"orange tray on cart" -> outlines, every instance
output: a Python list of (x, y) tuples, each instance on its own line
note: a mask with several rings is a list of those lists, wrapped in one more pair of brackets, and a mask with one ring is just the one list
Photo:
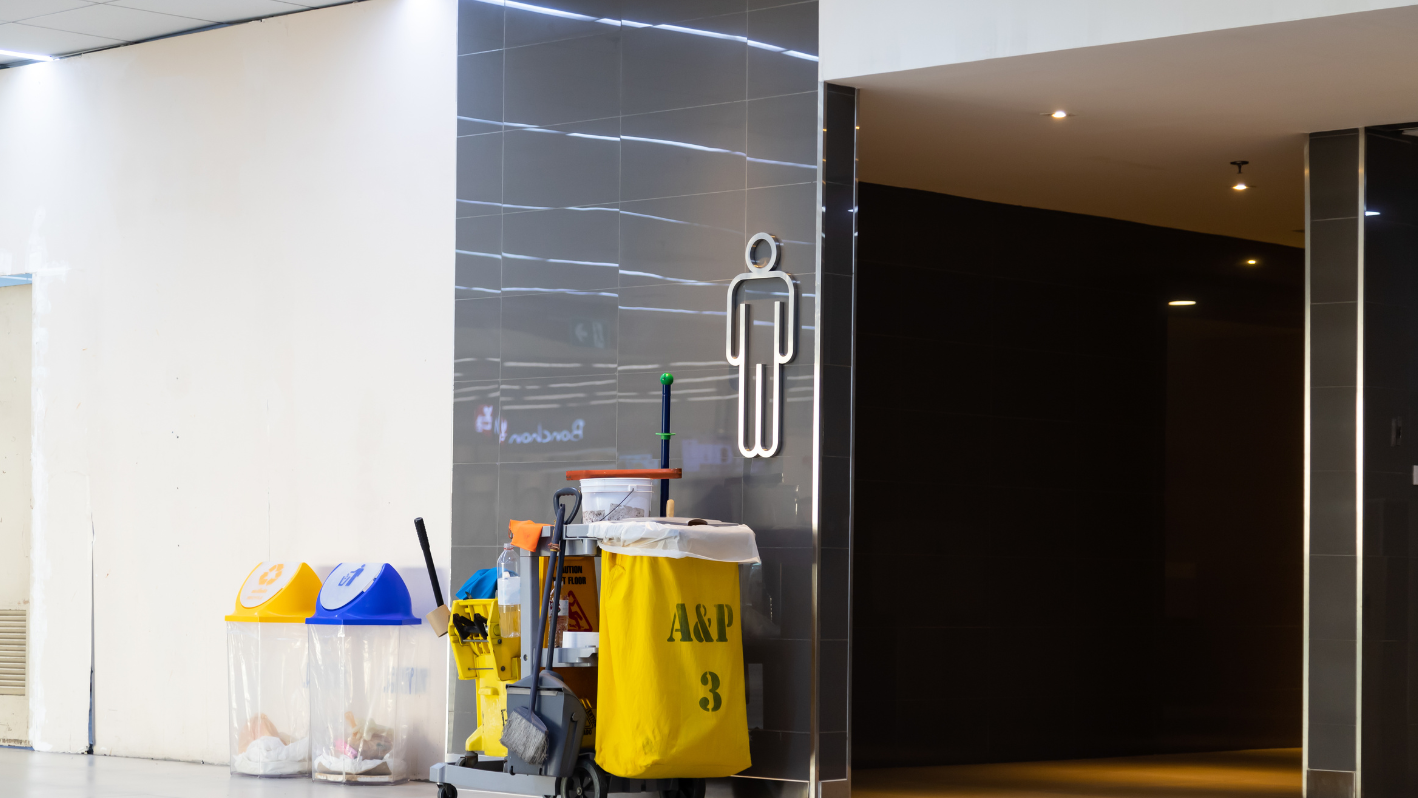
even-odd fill
[(672, 469), (617, 469), (595, 470), (575, 470), (566, 472), (566, 479), (570, 481), (585, 479), (618, 478), (663, 479), (682, 479), (682, 469), (677, 467)]

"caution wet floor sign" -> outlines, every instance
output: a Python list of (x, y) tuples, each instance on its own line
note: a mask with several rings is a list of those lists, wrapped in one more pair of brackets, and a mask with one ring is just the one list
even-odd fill
[[(563, 578), (562, 599), (568, 604), (567, 632), (599, 632), (599, 618), (595, 563), (594, 557), (567, 557), (561, 569)], [(547, 558), (541, 558), (539, 576), (545, 578)]]
[(629, 778), (720, 777), (740, 772), (750, 766), (741, 630), (738, 623), (739, 589), (737, 564), (700, 559), (634, 556), (606, 552), (602, 564), (597, 748), (596, 760), (607, 772)]

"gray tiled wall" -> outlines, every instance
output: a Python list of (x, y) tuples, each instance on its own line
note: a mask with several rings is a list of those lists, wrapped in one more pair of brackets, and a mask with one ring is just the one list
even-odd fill
[(1309, 613), (1306, 655), (1310, 666), (1307, 687), (1307, 767), (1324, 771), (1355, 771), (1356, 731), (1356, 609), (1355, 576), (1357, 572), (1355, 407), (1358, 397), (1357, 345), (1359, 164), (1360, 134), (1353, 130), (1311, 137), (1309, 149), (1309, 359), (1309, 506)]
[(1414, 606), (1415, 518), (1411, 508), (1416, 457), (1410, 424), (1418, 419), (1417, 331), (1412, 314), (1418, 309), (1418, 284), (1412, 278), (1418, 254), (1418, 142), (1395, 127), (1314, 133), (1309, 141), (1310, 400), (1308, 633), (1307, 782), (1311, 798), (1342, 795), (1407, 796), (1418, 790), (1418, 722), (1411, 685), (1418, 679)]
[[(818, 270), (819, 86), (817, 82), (817, 3), (755, 0), (550, 0), (521, 4), (460, 0), (459, 57), (453, 575), (456, 583), (494, 563), (511, 519), (548, 519), (550, 496), (569, 468), (658, 466), (659, 373), (675, 373), (672, 462), (686, 473), (670, 490), (681, 513), (744, 522), (755, 528), (764, 563), (744, 572), (745, 652), (754, 686), (750, 693), (753, 776), (802, 780), (810, 777), (814, 638), (811, 585), (818, 554), (813, 528)], [(747, 238), (762, 230), (783, 241), (783, 266), (799, 288), (797, 356), (785, 369), (784, 444), (776, 458), (744, 460), (735, 449), (737, 377), (724, 358), (725, 290), (742, 271)], [(842, 741), (835, 772), (845, 769), (845, 680), (833, 674), (840, 699), (823, 696), (823, 714)], [(455, 744), (475, 727), (471, 683), (457, 684), (452, 735)], [(756, 318), (750, 349), (766, 347), (772, 312), (766, 295), (748, 297)], [(830, 574), (818, 588), (846, 596), (846, 558), (824, 554)], [(845, 644), (840, 642), (824, 659), (824, 671), (845, 665)], [(840, 462), (824, 470), (840, 480)]]
[(856, 89), (824, 83), (822, 102), (823, 152), (822, 234), (819, 297), (821, 423), (823, 431), (820, 459), (818, 589), (819, 624), (818, 683), (818, 776), (829, 783), (848, 778), (850, 755), (849, 692), (851, 656), (851, 556), (853, 507), (854, 399), (857, 204), (856, 187)]

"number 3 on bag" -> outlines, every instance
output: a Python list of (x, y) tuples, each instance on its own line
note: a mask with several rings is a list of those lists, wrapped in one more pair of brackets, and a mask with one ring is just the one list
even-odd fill
[(718, 691), (721, 683), (718, 675), (707, 670), (701, 677), (700, 682), (709, 688), (710, 696), (699, 699), (699, 705), (701, 709), (711, 712), (717, 712), (722, 706), (722, 697)]

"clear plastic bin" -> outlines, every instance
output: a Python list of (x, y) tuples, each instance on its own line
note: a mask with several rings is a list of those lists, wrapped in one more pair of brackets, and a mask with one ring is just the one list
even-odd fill
[(326, 580), (315, 614), (306, 621), (309, 635), (312, 779), (345, 783), (399, 783), (409, 779), (409, 759), (407, 753), (408, 722), (401, 704), (406, 627), (422, 623), (412, 613), (408, 589), (396, 570), (387, 564), (357, 563), (339, 565)]
[(313, 613), (321, 585), (318, 577), (305, 563), (261, 563), (244, 582), (233, 613), (227, 616), (229, 699), (229, 766), (232, 773), (263, 777), (304, 776), (310, 772), (309, 697), (307, 678), (308, 643), (304, 619)]

